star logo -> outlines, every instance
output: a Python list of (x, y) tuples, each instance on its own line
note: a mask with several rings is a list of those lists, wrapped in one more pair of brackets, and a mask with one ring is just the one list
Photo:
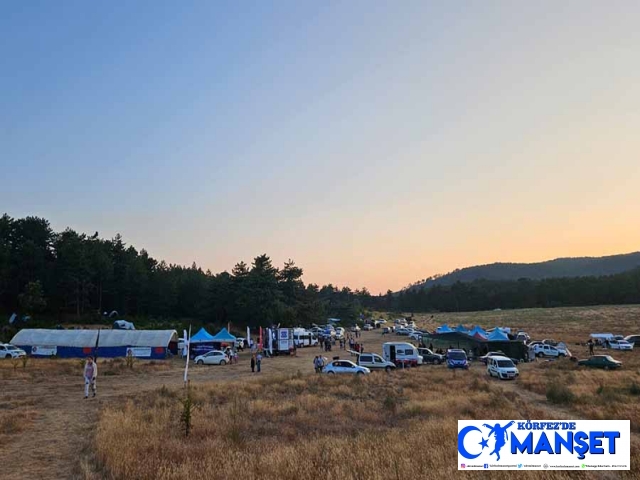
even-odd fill
[(483, 448), (488, 447), (488, 439), (486, 439), (482, 438), (482, 441), (478, 443), (482, 446), (482, 449), (485, 449)]

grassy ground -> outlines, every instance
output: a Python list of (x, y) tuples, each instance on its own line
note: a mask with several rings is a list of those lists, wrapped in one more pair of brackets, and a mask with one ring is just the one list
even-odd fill
[[(58, 478), (168, 479), (194, 477), (204, 478), (291, 479), (307, 478), (352, 479), (440, 478), (457, 473), (456, 433), (458, 419), (630, 419), (632, 427), (632, 472), (591, 472), (592, 478), (637, 478), (640, 455), (640, 395), (640, 350), (613, 354), (625, 363), (622, 371), (610, 372), (582, 370), (569, 360), (524, 364), (517, 382), (501, 382), (487, 377), (485, 369), (476, 364), (468, 371), (449, 371), (443, 366), (428, 366), (390, 373), (377, 372), (365, 378), (332, 378), (313, 374), (312, 358), (322, 351), (317, 348), (300, 349), (298, 358), (283, 357), (264, 360), (262, 374), (251, 374), (246, 352), (238, 365), (190, 368), (191, 394), (195, 405), (191, 435), (186, 439), (180, 418), (183, 411), (182, 362), (137, 362), (131, 370), (120, 360), (100, 360), (99, 398), (83, 401), (80, 361), (72, 360), (30, 360), (26, 367), (0, 361), (0, 464), (8, 478), (31, 478), (39, 476)], [(424, 326), (434, 327), (442, 323), (523, 328), (535, 338), (553, 338), (566, 341), (576, 356), (586, 357), (586, 347), (574, 345), (596, 330), (627, 334), (640, 330), (640, 306), (575, 309), (531, 310), (428, 315), (416, 319)], [(381, 343), (398, 337), (382, 337), (379, 330), (362, 334), (366, 350), (381, 352)], [(538, 478), (538, 472), (492, 472), (492, 478)], [(546, 479), (584, 478), (588, 473), (548, 471)], [(336, 350), (327, 356), (349, 357), (348, 353)], [(485, 472), (464, 472), (471, 477), (487, 476)]]

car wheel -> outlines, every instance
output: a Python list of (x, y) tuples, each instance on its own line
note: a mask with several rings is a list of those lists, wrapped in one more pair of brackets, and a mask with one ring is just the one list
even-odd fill
[(565, 358), (567, 356), (564, 354), (559, 354), (559, 357)]
[(604, 370), (608, 370), (611, 368), (608, 366), (604, 366)]
[(391, 367), (390, 366), (387, 366), (386, 365), (385, 370), (387, 373), (391, 371)]
[(226, 365), (227, 362), (225, 360), (221, 360), (220, 363), (220, 365)]
[(203, 360), (198, 360), (197, 363), (198, 365), (202, 365), (204, 364)]
[(357, 373), (356, 371), (356, 375), (364, 375), (364, 372), (358, 371)]
[(544, 355), (542, 353), (538, 353), (537, 352), (536, 357), (540, 358)]
[(330, 371), (326, 373), (329, 373), (327, 374), (333, 375), (336, 373), (332, 371)]

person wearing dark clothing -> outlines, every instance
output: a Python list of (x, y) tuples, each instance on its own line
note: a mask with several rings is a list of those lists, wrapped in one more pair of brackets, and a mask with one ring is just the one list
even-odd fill
[(256, 366), (255, 358), (253, 355), (251, 358), (251, 369), (252, 373), (255, 372), (255, 364)]
[(594, 354), (594, 345), (592, 340), (591, 339), (587, 342), (589, 349), (589, 354), (592, 355)]
[(261, 366), (262, 356), (259, 352), (256, 357), (256, 362), (257, 372), (260, 373), (261, 371)]

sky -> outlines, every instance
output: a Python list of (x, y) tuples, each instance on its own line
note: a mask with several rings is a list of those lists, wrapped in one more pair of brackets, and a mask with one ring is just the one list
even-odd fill
[(519, 2), (499, 1), (430, 2), (426, 1), (212, 1), (52, 2), (0, 2), (0, 211), (15, 217), (35, 215), (47, 218), (56, 232), (69, 228), (110, 239), (120, 232), (127, 243), (146, 250), (155, 258), (219, 272), (266, 252), (278, 266), (290, 258), (303, 268), (305, 282), (367, 288), (374, 294), (402, 288), (411, 282), (461, 267), (496, 262), (530, 262), (569, 256), (599, 256), (640, 250), (640, 28), (640, 2), (562, 1)]

